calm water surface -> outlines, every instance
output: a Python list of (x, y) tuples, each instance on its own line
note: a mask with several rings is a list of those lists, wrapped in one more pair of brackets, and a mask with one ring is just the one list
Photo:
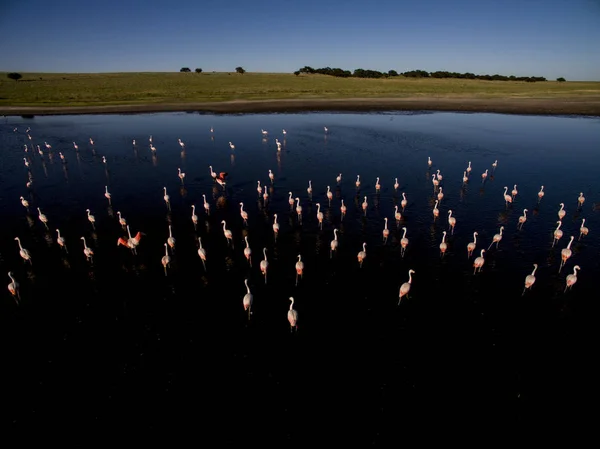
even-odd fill
[[(592, 333), (591, 305), (599, 269), (600, 231), (600, 123), (599, 119), (438, 113), (211, 115), (165, 114), (3, 118), (0, 127), (0, 264), (5, 273), (11, 270), (20, 286), (19, 305), (5, 288), (0, 306), (7, 423), (27, 431), (42, 426), (149, 430), (174, 424), (201, 429), (205, 439), (312, 443), (317, 436), (372, 445), (394, 439), (400, 423), (448, 421), (519, 423), (541, 416), (551, 420), (566, 402), (586, 409), (588, 360), (577, 355)], [(128, 232), (117, 222), (119, 210), (133, 233), (143, 232), (136, 254), (116, 242)], [(176, 243), (166, 275), (160, 262), (171, 224)], [(481, 272), (473, 275), (473, 263), (503, 225), (503, 239), (487, 251)], [(431, 178), (439, 169), (444, 196), (435, 220), (432, 212), (437, 195)], [(408, 280), (408, 269), (414, 269), (411, 292), (398, 306), (399, 286)], [(563, 237), (552, 247), (560, 203), (564, 203)], [(250, 321), (242, 305), (247, 278), (254, 299)], [(576, 264), (581, 267), (576, 285), (564, 294), (566, 277)], [(292, 296), (298, 315), (298, 330), (292, 330), (286, 318)], [(224, 188), (212, 181), (209, 166), (229, 174)], [(573, 235), (572, 255), (560, 272), (561, 252)], [(523, 295), (524, 279), (538, 263), (535, 285)], [(288, 192), (301, 199), (302, 221), (288, 203)], [(31, 254), (32, 264), (20, 259), (17, 235)], [(259, 268), (265, 247), (269, 263), (267, 284)], [(296, 286), (295, 262), (300, 254), (306, 267)], [(516, 183), (518, 192), (511, 205), (504, 202), (504, 185), (510, 193)], [(197, 253), (199, 237), (207, 253), (206, 271)], [(476, 254), (468, 258), (466, 245), (478, 234)], [(93, 262), (86, 261), (81, 236), (94, 251)], [(334, 228), (338, 229), (339, 249), (330, 256)], [(56, 228), (66, 240), (68, 253), (56, 244)], [(245, 236), (252, 250), (252, 267), (244, 256)], [(365, 242), (367, 256), (361, 268), (356, 257)], [(268, 189), (268, 200), (257, 194), (257, 180)], [(281, 229), (276, 240), (271, 226), (276, 213)], [(230, 245), (223, 235), (222, 219), (234, 237)], [(401, 257), (402, 226), (410, 243)], [(441, 258), (439, 246), (446, 230), (447, 252)], [(521, 231), (516, 227), (525, 207), (528, 217)], [(473, 169), (466, 184), (461, 180), (469, 161)], [(582, 218), (591, 232), (579, 240)], [(39, 219), (37, 206), (48, 217), (48, 230)], [(453, 233), (448, 227), (448, 210), (457, 221)], [(249, 215), (246, 226), (240, 215), (240, 201)], [(382, 235), (386, 216), (390, 233), (385, 244)], [(203, 193), (212, 207), (208, 216), (203, 209)], [(321, 230), (317, 218), (317, 202), (324, 217)], [(163, 186), (170, 196), (170, 210), (163, 200)], [(196, 205), (198, 225), (192, 224), (192, 205)], [(93, 228), (86, 216), (88, 207), (96, 220)], [(398, 224), (394, 217), (396, 204), (403, 215)], [(339, 210), (342, 198), (348, 209), (344, 218)], [(577, 198), (582, 191), (586, 202), (579, 208)], [(20, 195), (31, 203), (28, 210), (20, 203)], [(326, 195), (328, 185), (334, 195), (330, 205)], [(183, 184), (177, 175), (179, 167), (186, 174)], [(402, 191), (409, 202), (402, 213)], [(103, 196), (107, 185), (112, 203)], [(546, 195), (537, 201), (542, 184)], [(457, 417), (457, 406), (468, 405)]]

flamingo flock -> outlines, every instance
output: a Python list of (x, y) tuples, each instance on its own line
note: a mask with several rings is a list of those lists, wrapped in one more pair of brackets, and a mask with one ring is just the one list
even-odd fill
[[(466, 246), (466, 262), (473, 270), (471, 276), (481, 276), (485, 271), (487, 254), (500, 249), (507, 229), (504, 225), (499, 226), (488, 245), (481, 247), (482, 243), (478, 238), (481, 230), (465, 229), (461, 225), (461, 216), (449, 208), (441, 215), (440, 210), (447, 200), (443, 185), (452, 174), (443, 177), (440, 168), (427, 175), (433, 186), (431, 221), (435, 223), (447, 217), (439, 248), (441, 259), (454, 249), (447, 238), (462, 231), (474, 237)], [(408, 199), (410, 192), (401, 191), (397, 176), (388, 181), (401, 203), (385, 218), (380, 242), (363, 242), (357, 249), (357, 263), (359, 270), (370, 263), (371, 257), (367, 258), (367, 248), (377, 245), (390, 246), (391, 227), (402, 233), (397, 250), (403, 260), (410, 254), (411, 248), (408, 237), (411, 233), (410, 210)], [(306, 192), (311, 203), (315, 195), (322, 195), (323, 204), (315, 197), (317, 231), (327, 235), (331, 234), (329, 259), (334, 260), (344, 242), (336, 226), (331, 230), (324, 228), (324, 223), (331, 222), (331, 214), (338, 214), (341, 221), (349, 211), (342, 197), (337, 205), (330, 185), (343, 189), (342, 173), (334, 172), (331, 176), (331, 182), (316, 189), (311, 180), (307, 180)], [(257, 252), (252, 251), (250, 244), (256, 244), (254, 237), (247, 232), (250, 221), (257, 220), (244, 205), (244, 201), (238, 201), (240, 225), (244, 230), (242, 237), (227, 227), (227, 219), (212, 223), (221, 227), (224, 237), (222, 244), (235, 252), (235, 241), (242, 240), (245, 245), (241, 250), (251, 270), (252, 260), (258, 253), (262, 258), (258, 268), (266, 286), (270, 285), (267, 274), (271, 267), (266, 246)], [(63, 235), (57, 227), (55, 242), (67, 255), (67, 239), (78, 238), (81, 242), (80, 263), (93, 264), (96, 249), (85, 235)], [(137, 257), (137, 249), (143, 241), (144, 232), (138, 231), (133, 237), (128, 223), (119, 210), (114, 220), (122, 227), (122, 236), (117, 239), (117, 246), (123, 246), (131, 250), (133, 257)], [(419, 275), (411, 267), (398, 273), (399, 292), (398, 305), (410, 295), (418, 296), (419, 286)], [(176, 253), (176, 231), (169, 223), (163, 240), (164, 254), (155, 264), (162, 264), (164, 276), (169, 276)], [(577, 231), (570, 229), (568, 243), (560, 251), (561, 263), (556, 272), (561, 273), (574, 255), (571, 247), (576, 237), (578, 241), (586, 238), (591, 231), (585, 225), (586, 219), (582, 218)], [(557, 226), (552, 235), (551, 249), (557, 245), (563, 236), (562, 226), (568, 204), (581, 211), (586, 200), (582, 191), (578, 197), (557, 205)], [(192, 203), (191, 221), (196, 231), (202, 218), (207, 223), (212, 219), (212, 206), (205, 193), (201, 193), (204, 213)], [(364, 195), (361, 174), (356, 174), (356, 180), (351, 182), (356, 190), (356, 198), (363, 197), (362, 203), (356, 202), (356, 208), (364, 218), (369, 216), (371, 209), (368, 195)], [(28, 200), (22, 195), (16, 198), (29, 215), (33, 201), (39, 220), (48, 231), (55, 218), (42, 212), (42, 206), (36, 204), (38, 200)], [(508, 210), (527, 193), (517, 190), (517, 184), (513, 184), (513, 189), (509, 192), (509, 186), (503, 186), (502, 200), (498, 192), (498, 204)], [(293, 189), (287, 193), (290, 217), (294, 217), (298, 225), (302, 226), (304, 211), (301, 196), (294, 196)], [(24, 165), (28, 176), (26, 186), (30, 191), (35, 184), (33, 175), (34, 157), (33, 144), (25, 143)], [(225, 195), (230, 175), (226, 171), (215, 172), (212, 165), (207, 165), (206, 173)], [(242, 296), (241, 306), (250, 320), (253, 314), (254, 297), (247, 277), (244, 281), (245, 292)], [(303, 282), (305, 274), (310, 275), (311, 266), (306, 272), (303, 254), (297, 254), (294, 268), (288, 268), (295, 271), (295, 287)], [(202, 236), (196, 238), (198, 244), (197, 251), (204, 273), (210, 273), (211, 255), (202, 244)], [(103, 194), (109, 207), (117, 203), (124, 193), (119, 191), (109, 192), (108, 185), (98, 187), (98, 196)], [(23, 244), (19, 236), (15, 236), (18, 254), (24, 262), (33, 266), (36, 258)], [(277, 245), (277, 238), (282, 231), (277, 217), (287, 211), (272, 212), (267, 225), (272, 227), (273, 245)], [(12, 268), (8, 273), (10, 280), (8, 291), (18, 304), (21, 300), (20, 286)], [(294, 306), (296, 300), (292, 297), (286, 297), (290, 303), (287, 316), (291, 331), (298, 329), (298, 313)], [(265, 206), (273, 200), (262, 180), (255, 180), (258, 199)], [(522, 295), (534, 288), (536, 271), (543, 268), (541, 264), (535, 263), (532, 272), (524, 276), (524, 287)], [(575, 286), (581, 266), (576, 263), (564, 280), (566, 293)], [(514, 224), (514, 232), (521, 232), (528, 225), (527, 208), (522, 208), (523, 213)], [(467, 165), (462, 174), (454, 174), (464, 184), (471, 183), (472, 161), (465, 161)], [(91, 230), (96, 231), (96, 218), (91, 209), (82, 207), (81, 213), (86, 215)], [(486, 183), (497, 168), (499, 161), (495, 160), (481, 175), (482, 183)], [(53, 150), (51, 145), (44, 141), (45, 152), (37, 145), (39, 158), (51, 157)], [(173, 206), (166, 184), (162, 189), (165, 206), (169, 213)], [(375, 195), (379, 195), (386, 180), (376, 176), (374, 184)], [(268, 184), (274, 186), (279, 182), (277, 173), (268, 168)], [(178, 167), (173, 176), (177, 176), (181, 185), (186, 183), (186, 174)], [(544, 199), (545, 187), (541, 186), (537, 196), (538, 204)], [(429, 156), (424, 164), (429, 172), (434, 163)], [(68, 152), (59, 152), (63, 164), (69, 158)], [(153, 154), (157, 150), (150, 135), (149, 148)], [(177, 139), (182, 151), (186, 151), (186, 143)], [(83, 150), (73, 141), (73, 151), (78, 152)], [(95, 152), (95, 141), (90, 137), (89, 142)], [(281, 151), (281, 142), (277, 139), (277, 151)], [(229, 142), (230, 150), (236, 150), (235, 144)], [(260, 130), (265, 139), (269, 131)], [(417, 282), (413, 293), (413, 274)], [(160, 189), (155, 194), (158, 199), (161, 193)], [(109, 163), (103, 155), (103, 164)]]

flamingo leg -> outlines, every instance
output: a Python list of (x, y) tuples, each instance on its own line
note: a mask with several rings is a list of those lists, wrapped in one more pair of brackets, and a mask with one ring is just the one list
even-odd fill
[(205, 272), (206, 270), (206, 265), (204, 260), (202, 258), (202, 262), (204, 270)]

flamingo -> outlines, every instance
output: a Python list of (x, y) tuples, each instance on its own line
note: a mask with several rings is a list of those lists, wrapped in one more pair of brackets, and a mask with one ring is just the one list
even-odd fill
[(336, 177), (336, 180), (337, 184), (340, 184), (342, 180), (342, 173), (338, 173), (340, 174)]
[(363, 250), (358, 253), (357, 258), (360, 266), (362, 269), (362, 265), (364, 260), (367, 256), (366, 249), (366, 243), (363, 243), (362, 249)]
[(589, 229), (588, 228), (584, 226), (586, 219), (582, 219), (582, 223), (580, 227), (580, 234), (579, 238), (580, 240), (582, 236), (587, 236), (589, 231)]
[(86, 209), (88, 221), (92, 224), (93, 228), (95, 228), (95, 217), (91, 214), (90, 209)]
[(169, 225), (169, 236), (167, 240), (167, 242), (170, 248), (173, 250), (175, 249), (176, 239), (173, 237), (172, 232), (172, 227), (173, 226)]
[(400, 305), (402, 299), (405, 295), (408, 299), (408, 293), (410, 292), (412, 281), (412, 276), (415, 272), (415, 270), (410, 269), (408, 273), (409, 277), (408, 281), (402, 284), (399, 291), (399, 298), (398, 305)]
[(436, 179), (436, 174), (433, 174), (432, 177), (432, 183), (434, 187), (434, 192), (439, 185), (439, 181), (440, 180)]
[(511, 193), (512, 194), (512, 198), (514, 199), (518, 193), (517, 189), (517, 185), (515, 184)]
[(476, 247), (477, 242), (477, 238), (478, 232), (474, 231), (473, 236), (474, 240), (467, 245), (468, 254), (468, 258), (470, 258), (472, 256), (473, 252)]
[(21, 242), (19, 237), (15, 237), (15, 239), (18, 243), (19, 247), (19, 253), (21, 257), (22, 257), (24, 261), (29, 261), (31, 265), (32, 263), (32, 258), (30, 252), (22, 246)]
[(302, 278), (304, 274), (304, 262), (302, 262), (302, 257), (299, 253), (298, 256), (298, 262), (296, 262), (296, 287), (298, 284), (298, 276), (300, 276)]
[(486, 169), (484, 173), (483, 172), (481, 176), (482, 178), (482, 183), (485, 182), (486, 179), (488, 175), (488, 171), (490, 170)]
[(87, 246), (86, 242), (85, 237), (84, 237), (79, 238), (83, 241), (84, 249), (83, 251), (85, 256), (88, 261), (93, 262), (93, 257), (94, 253), (92, 249)]
[(278, 215), (276, 214), (274, 214), (274, 220), (273, 225), (272, 225), (275, 238), (276, 239), (279, 232), (280, 227), (278, 222), (277, 221)]
[(258, 182), (257, 180), (257, 186), (256, 190), (257, 190), (259, 197), (262, 193), (263, 189), (260, 183), (260, 179)]
[(207, 201), (206, 199), (206, 195), (204, 193), (203, 196), (203, 205), (206, 213), (207, 213), (208, 216), (210, 212), (210, 205)]
[(340, 209), (342, 216), (342, 220), (343, 218), (347, 211), (347, 207), (344, 203), (344, 201), (345, 200), (341, 199), (341, 204)]
[(463, 172), (463, 177), (462, 179), (464, 184), (468, 183), (468, 178), (466, 174), (466, 171)]
[(20, 300), (19, 283), (15, 280), (14, 275), (12, 272), (8, 272), (8, 275), (11, 281), (7, 286), (8, 290), (15, 299), (16, 303), (18, 304)]
[(45, 145), (48, 150), (50, 150), (52, 148), (51, 145), (46, 142), (44, 142)]
[(201, 260), (205, 271), (206, 271), (206, 258), (207, 256), (206, 251), (203, 246), (202, 244), (201, 237), (199, 237), (199, 245), (198, 254)]
[(564, 203), (560, 203), (561, 208), (559, 209), (558, 214), (559, 220), (562, 220), (566, 214), (566, 211), (564, 209)]
[(231, 149), (233, 150), (235, 149), (235, 145), (231, 142), (228, 142)]
[(438, 181), (442, 181), (443, 178), (441, 174), (440, 175), (440, 170), (438, 169), (436, 173), (436, 178), (437, 176)]
[(195, 205), (192, 205), (192, 213), (191, 218), (194, 225), (195, 230), (198, 222), (198, 217), (196, 214), (195, 209)]
[(405, 193), (403, 191), (402, 196), (403, 198), (401, 202), (401, 206), (404, 213), (404, 210), (407, 205), (407, 201)]
[(577, 281), (577, 271), (581, 269), (580, 268), (579, 265), (575, 265), (573, 269), (573, 274), (568, 275), (566, 278), (566, 286), (564, 292), (565, 294), (567, 290), (567, 289), (572, 288), (572, 287)]
[(527, 220), (527, 215), (528, 209), (524, 209), (523, 211), (523, 215), (519, 217), (518, 221), (519, 225), (519, 229), (523, 229), (522, 228), (524, 224)]
[(544, 192), (544, 187), (542, 184), (540, 191), (538, 193), (538, 202), (542, 199), (545, 193)]
[(367, 197), (368, 196), (364, 196), (364, 200), (362, 204), (362, 208), (364, 212), (365, 217), (366, 215), (368, 206)]
[(583, 206), (583, 204), (585, 201), (585, 197), (583, 196), (583, 192), (580, 192), (578, 199), (578, 203), (579, 207)]
[(446, 234), (447, 234), (446, 231), (443, 231), (443, 234), (442, 241), (439, 246), (440, 250), (440, 256), (443, 257), (447, 249), (447, 243), (445, 242)]
[(507, 207), (509, 202), (511, 204), (513, 199), (512, 196), (507, 194), (508, 187), (506, 185), (504, 188), (504, 197), (506, 205)]
[(263, 136), (267, 136), (268, 135), (268, 131), (261, 129), (261, 132)]
[(28, 158), (23, 158), (25, 166), (29, 168), (30, 166), (30, 164), (28, 160), (26, 159)]
[(325, 125), (324, 127), (324, 132), (327, 133), (328, 131), (328, 129)]
[(384, 244), (388, 242), (387, 241), (390, 232), (388, 228), (388, 218), (386, 217), (384, 217), (384, 227), (383, 232), (382, 230)]
[(248, 216), (248, 214), (245, 210), (244, 212), (243, 206), (244, 206), (243, 202), (241, 202), (239, 203), (240, 207), (240, 214), (243, 220), (244, 224), (248, 224), (247, 222)]
[(283, 128), (282, 133), (284, 136), (287, 134), (287, 131), (284, 129)]
[(522, 295), (524, 295), (527, 289), (530, 289), (535, 282), (536, 280), (535, 273), (538, 267), (538, 265), (537, 264), (533, 264), (534, 268), (531, 274), (527, 275), (525, 279), (525, 284), (524, 289)]
[(178, 137), (178, 142), (182, 149), (186, 148), (185, 147), (185, 143), (179, 138)]
[(28, 208), (30, 204), (29, 203), (23, 196), (20, 196), (20, 200), (22, 204), (25, 208)]
[(437, 194), (438, 201), (440, 201), (441, 202), (444, 196), (443, 190), (444, 189), (440, 186), (438, 190), (439, 190), (438, 195)]
[(437, 207), (439, 201), (437, 200), (436, 199), (433, 210), (434, 219), (436, 219), (439, 215), (439, 209)]
[(562, 261), (560, 266), (559, 269), (559, 273), (565, 264), (567, 260), (571, 257), (572, 253), (572, 251), (570, 248), (572, 243), (574, 239), (574, 236), (571, 236), (570, 240), (566, 248), (562, 249), (561, 252), (561, 257)]
[[(105, 156), (102, 156), (102, 160), (105, 165), (107, 164), (107, 160)], [(153, 148), (154, 150), (156, 149), (154, 148)]]
[(73, 146), (76, 151), (78, 150), (78, 146), (73, 140), (72, 144), (73, 142)]
[(403, 236), (400, 243), (401, 243), (401, 256), (404, 257), (405, 252), (409, 242), (408, 238), (406, 238), (407, 228), (405, 227), (402, 228), (403, 232)]
[(105, 187), (105, 191), (104, 196), (108, 199), (109, 203), (110, 206), (111, 203), (111, 195), (108, 191), (108, 189), (106, 185)]
[(380, 178), (378, 176), (376, 179), (375, 187), (377, 192), (379, 192), (381, 188), (380, 182)]
[(333, 252), (337, 250), (338, 246), (338, 239), (337, 235), (338, 229), (336, 228), (335, 227), (333, 231), (334, 235), (334, 239), (331, 241), (330, 246), (330, 258), (332, 258)]
[(430, 157), (428, 155), (428, 166), (431, 167), (432, 165), (432, 161)]
[(274, 175), (271, 169), (269, 169), (269, 175), (268, 173), (269, 178), (272, 183), (274, 182)]
[(247, 279), (244, 280), (244, 281), (247, 291), (243, 298), (243, 304), (244, 310), (248, 312), (248, 320), (250, 320), (251, 314), (251, 309), (253, 302), (253, 296), (249, 288)]
[(450, 227), (452, 231), (451, 233), (453, 234), (456, 223), (456, 219), (453, 217), (452, 216), (452, 210), (449, 210), (448, 213), (448, 219), (449, 227)]
[(474, 275), (477, 271), (481, 272), (482, 266), (484, 265), (485, 261), (484, 257), (483, 256), (486, 250), (482, 248), (480, 255), (480, 256), (475, 259), (473, 264), (474, 270)]
[(398, 178), (394, 178), (395, 182), (394, 183), (394, 190), (398, 190), (398, 187), (400, 187), (400, 184), (398, 182)]
[(170, 267), (170, 265), (171, 259), (168, 253), (168, 247), (167, 243), (164, 244), (165, 250), (165, 255), (162, 257), (161, 262), (164, 268), (165, 276), (167, 276), (167, 267), (171, 268)]
[(395, 218), (398, 223), (401, 220), (402, 216), (398, 209), (398, 205), (396, 205), (395, 208)]
[(122, 224), (120, 225), (124, 227), (128, 224), (127, 223), (126, 219), (122, 217), (122, 215), (120, 211), (117, 212), (119, 223)]
[(307, 192), (310, 197), (312, 194), (313, 189), (312, 188), (312, 182), (310, 179), (308, 182)]
[(298, 197), (294, 199), (297, 201), (296, 210), (298, 216), (298, 220), (301, 220), (302, 216), (302, 207), (300, 204), (300, 200)]
[(252, 267), (252, 263), (251, 258), (252, 251), (249, 245), (248, 238), (246, 235), (244, 238), (245, 239), (246, 247), (245, 249), (244, 247), (244, 255), (248, 261), (250, 266), (251, 267)]
[(267, 258), (266, 251), (267, 253), (267, 249), (266, 246), (263, 250), (264, 259), (260, 262), (260, 269), (265, 278), (265, 284), (267, 284), (267, 271), (269, 263)]
[(290, 206), (290, 209), (292, 209), (295, 203), (295, 201), (293, 197), (292, 196), (292, 191), (288, 192), (289, 198), (288, 197), (288, 202)]
[(291, 302), (290, 307), (287, 313), (287, 317), (288, 321), (290, 324), (290, 329), (292, 332), (295, 328), (297, 330), (298, 313), (294, 308), (294, 298), (292, 297), (288, 297)]
[(498, 233), (493, 236), (493, 240), (489, 247), (488, 246), (488, 251), (495, 242), (496, 244), (496, 248), (498, 248), (498, 245), (499, 243), (502, 239), (502, 232), (504, 228), (505, 227), (501, 226)]
[(167, 193), (167, 188), (165, 187), (163, 187), (164, 191), (164, 195), (163, 198), (166, 204), (168, 209), (170, 210), (170, 198), (168, 194)]
[(232, 231), (226, 228), (226, 224), (225, 220), (222, 220), (221, 223), (223, 226), (223, 232), (229, 244), (230, 242), (233, 243), (232, 236)]
[(496, 159), (495, 161), (492, 165), (493, 169), (494, 169), (494, 171), (497, 166), (498, 161)]
[(553, 241), (552, 248), (558, 241), (563, 236), (563, 232), (560, 228), (562, 224), (562, 221), (558, 220), (557, 223), (558, 225), (553, 234)]
[(327, 186), (327, 195), (326, 193), (329, 202), (329, 206), (331, 206), (331, 201), (333, 197), (333, 195), (331, 191), (330, 186)]
[(64, 238), (64, 237), (61, 236), (60, 231), (59, 229), (56, 229), (57, 234), (58, 234), (57, 239), (57, 243), (62, 249), (63, 247), (68, 254), (67, 246), (66, 248), (66, 242)]
[(214, 181), (215, 179), (216, 181), (217, 173), (213, 171), (213, 167), (211, 166), (209, 166), (210, 172), (210, 174)]
[(181, 171), (181, 168), (178, 168), (178, 176), (180, 179), (183, 185), (184, 182), (184, 179), (186, 175), (185, 173)]
[(40, 208), (39, 207), (37, 208), (39, 216), (38, 217), (41, 222), (48, 228), (48, 224), (47, 226), (48, 220), (45, 214), (42, 213)]
[(319, 227), (322, 231), (322, 224), (324, 216), (322, 212), (320, 210), (321, 206), (320, 203), (316, 203), (317, 209), (317, 219), (319, 223)]
[(63, 153), (61, 152), (59, 152), (59, 156), (63, 162), (66, 162), (66, 159)]
[(471, 161), (468, 162), (468, 167), (466, 168), (466, 172), (470, 174), (470, 173), (472, 169), (471, 165)]
[(355, 183), (356, 187), (356, 188), (360, 188), (361, 183), (360, 179), (360, 175), (357, 175), (357, 178)]

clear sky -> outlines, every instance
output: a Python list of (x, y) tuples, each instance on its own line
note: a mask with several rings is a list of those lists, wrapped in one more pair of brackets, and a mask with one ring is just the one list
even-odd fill
[(600, 80), (600, 0), (220, 0), (0, 0), (0, 71), (49, 72), (177, 71), (182, 67), (201, 68), (205, 71), (233, 71), (239, 65), (251, 72), (292, 72), (304, 66), (403, 71), (418, 69), (524, 76), (564, 77), (568, 80)]

